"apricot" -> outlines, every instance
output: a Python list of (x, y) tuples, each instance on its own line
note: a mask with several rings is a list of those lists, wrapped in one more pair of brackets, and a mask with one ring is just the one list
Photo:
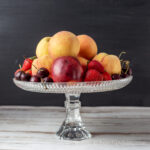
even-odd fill
[(46, 55), (49, 55), (48, 50), (48, 44), (50, 40), (50, 37), (45, 37), (41, 39), (38, 44), (36, 48), (36, 56), (39, 57)]
[(87, 66), (89, 60), (86, 59), (82, 57), (78, 56), (77, 58), (81, 65), (83, 66)]
[(92, 59), (100, 62), (101, 62), (104, 57), (108, 55), (107, 53), (102, 52), (98, 54)]
[(84, 72), (86, 71), (88, 63), (89, 60), (86, 59), (82, 57), (78, 56), (77, 58), (80, 63), (82, 67)]
[(38, 70), (41, 68), (45, 68), (50, 72), (52, 64), (52, 59), (49, 57), (51, 56), (45, 55), (43, 56), (42, 56), (34, 60), (32, 64), (32, 69), (31, 67), (32, 71), (32, 75), (36, 75)]
[(79, 39), (80, 45), (80, 49), (79, 56), (83, 57), (90, 60), (91, 59), (97, 54), (97, 50), (98, 52), (96, 41), (95, 43), (94, 39), (87, 35), (78, 35), (77, 38)]
[(110, 75), (115, 74), (121, 74), (121, 65), (120, 60), (117, 56), (113, 55), (109, 55), (105, 56), (102, 60), (101, 63), (103, 66), (105, 71), (109, 73)]
[(75, 34), (72, 33), (68, 31), (61, 31), (59, 32), (54, 35), (53, 36), (49, 42), (48, 50), (50, 55), (53, 59), (55, 59), (59, 57), (66, 56), (71, 56), (76, 57), (78, 55), (80, 47), (80, 44), (78, 39)]

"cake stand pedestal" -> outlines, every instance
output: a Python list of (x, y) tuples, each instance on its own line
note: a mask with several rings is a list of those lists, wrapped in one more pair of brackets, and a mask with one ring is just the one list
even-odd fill
[(91, 138), (91, 135), (89, 131), (87, 131), (83, 123), (81, 118), (80, 113), (81, 102), (79, 100), (81, 92), (82, 93), (87, 93), (100, 92), (111, 91), (123, 88), (131, 82), (133, 77), (129, 75), (129, 77), (123, 79), (117, 80), (107, 81), (87, 82), (68, 82), (52, 83), (48, 82), (42, 83), (31, 82), (19, 81), (15, 79), (13, 79), (14, 83), (20, 88), (27, 91), (43, 93), (64, 93), (66, 97), (65, 105), (66, 111), (66, 117), (60, 128), (56, 134), (62, 139), (67, 140), (73, 140), (77, 141), (86, 139)]

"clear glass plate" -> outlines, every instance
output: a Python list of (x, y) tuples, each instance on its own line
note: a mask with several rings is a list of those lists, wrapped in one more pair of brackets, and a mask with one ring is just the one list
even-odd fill
[(17, 81), (19, 80), (13, 79), (13, 80), (16, 85), (17, 86), (22, 89), (25, 90), (33, 92), (48, 93), (84, 93), (101, 92), (110, 91), (119, 89), (124, 87), (130, 83), (133, 77), (131, 76), (128, 77), (123, 79), (118, 80), (104, 81), (84, 82), (63, 82), (53, 83), (49, 82), (45, 83), (31, 82)]
[(47, 83), (29, 82), (19, 81), (15, 79), (13, 79), (14, 83), (20, 88), (27, 91), (43, 93), (64, 93), (66, 96), (65, 106), (66, 108), (66, 117), (60, 128), (57, 133), (57, 136), (65, 140), (82, 140), (90, 138), (91, 136), (90, 132), (86, 130), (85, 126), (83, 124), (80, 114), (80, 110), (81, 104), (79, 100), (80, 94), (83, 93), (103, 92), (107, 91), (111, 91), (115, 90), (120, 89), (126, 86), (132, 81), (133, 77), (134, 76), (130, 76), (128, 77), (123, 79), (108, 81), (85, 82), (69, 82)]

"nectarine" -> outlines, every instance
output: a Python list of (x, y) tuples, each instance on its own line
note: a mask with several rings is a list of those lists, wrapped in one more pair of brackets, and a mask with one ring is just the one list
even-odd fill
[(71, 56), (75, 57), (77, 56), (79, 52), (80, 46), (79, 40), (77, 39), (76, 35), (68, 31), (61, 31), (52, 36), (51, 39), (49, 43), (49, 47), (48, 48), (50, 56), (54, 59), (59, 58), (57, 57), (67, 56)]
[(74, 57), (66, 56), (62, 56), (64, 57), (60, 57), (56, 59), (55, 60), (53, 63), (51, 70), (52, 78), (54, 81), (55, 82), (61, 82), (76, 81), (80, 81), (81, 78), (83, 73), (83, 70), (78, 60)]
[(80, 45), (80, 49), (79, 56), (83, 57), (87, 59), (92, 59), (97, 53), (97, 45), (93, 38), (89, 37), (91, 36), (85, 35), (78, 35), (77, 38), (79, 39)]
[(102, 52), (98, 54), (92, 59), (100, 62), (101, 62), (104, 57), (108, 55), (107, 53)]
[(103, 66), (105, 71), (109, 73), (110, 75), (115, 74), (121, 74), (121, 65), (120, 60), (117, 56), (113, 55), (109, 55), (105, 56), (102, 60), (101, 63)]
[(39, 57), (46, 55), (49, 55), (48, 50), (48, 44), (50, 40), (50, 37), (45, 37), (41, 39), (36, 48), (36, 56)]

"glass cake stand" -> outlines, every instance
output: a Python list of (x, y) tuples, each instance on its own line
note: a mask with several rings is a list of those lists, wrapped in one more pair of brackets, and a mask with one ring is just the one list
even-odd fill
[(132, 80), (133, 76), (129, 76), (129, 77), (122, 79), (109, 81), (79, 82), (65, 82), (53, 83), (49, 82), (45, 83), (31, 82), (19, 81), (15, 79), (13, 79), (14, 83), (20, 88), (27, 91), (43, 93), (64, 93), (66, 97), (65, 105), (66, 111), (66, 117), (59, 130), (56, 135), (65, 140), (82, 140), (86, 139), (91, 138), (91, 136), (90, 132), (86, 130), (85, 126), (84, 126), (81, 118), (80, 113), (81, 102), (79, 100), (81, 92), (82, 93), (87, 93), (100, 92), (111, 91), (123, 88), (124, 87), (129, 84)]

